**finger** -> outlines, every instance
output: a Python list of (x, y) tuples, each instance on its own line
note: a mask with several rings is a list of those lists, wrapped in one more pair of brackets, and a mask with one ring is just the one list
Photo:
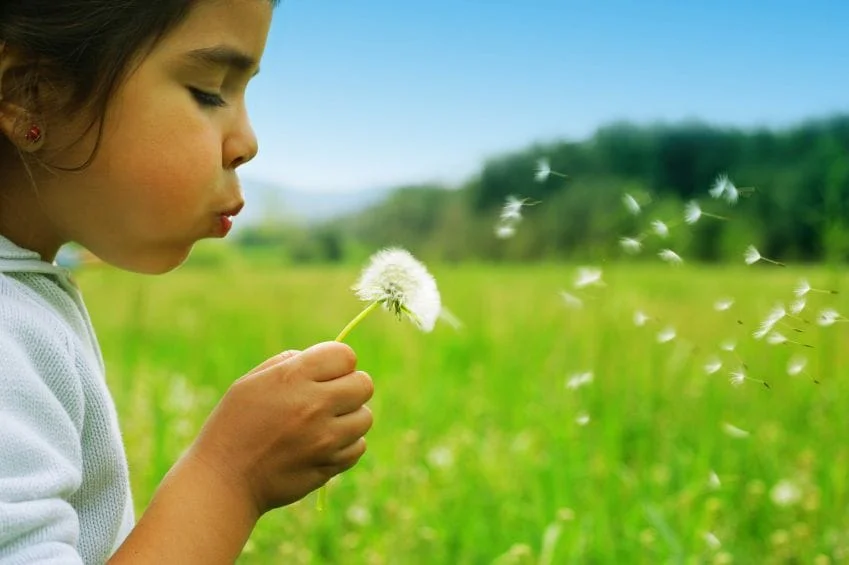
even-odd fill
[(335, 418), (331, 425), (332, 425), (335, 432), (336, 444), (335, 452), (357, 441), (357, 439), (365, 436), (370, 429), (373, 423), (373, 416), (371, 410), (366, 406), (361, 406), (359, 409), (351, 413)]
[(299, 350), (287, 350), (268, 359), (261, 364), (249, 371), (246, 376), (254, 374), (276, 365), (280, 364), (297, 355), (302, 352)]
[(372, 398), (374, 391), (374, 385), (370, 376), (365, 371), (356, 371), (343, 377), (320, 383), (324, 393), (330, 395), (331, 401), (331, 407), (335, 416), (342, 416), (356, 411)]
[(336, 452), (333, 456), (331, 461), (331, 465), (337, 468), (339, 472), (347, 470), (354, 466), (365, 453), (367, 449), (366, 438), (360, 437), (351, 444)]
[(302, 371), (311, 379), (318, 382), (329, 381), (351, 373), (355, 370), (357, 360), (354, 351), (348, 345), (337, 342), (325, 342), (312, 346), (293, 358), (293, 366)]

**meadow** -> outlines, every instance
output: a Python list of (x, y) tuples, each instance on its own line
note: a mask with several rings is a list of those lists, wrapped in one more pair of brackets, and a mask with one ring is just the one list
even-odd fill
[[(317, 513), (313, 496), (263, 517), (239, 563), (341, 564), (780, 563), (840, 563), (849, 556), (849, 323), (824, 327), (794, 319), (788, 337), (813, 346), (773, 345), (752, 339), (751, 332), (778, 300), (790, 301), (794, 285), (803, 275), (819, 288), (849, 290), (849, 278), (825, 267), (744, 266), (604, 264), (604, 285), (579, 290), (583, 308), (570, 307), (558, 293), (571, 288), (577, 265), (431, 265), (446, 304), (463, 325), (440, 324), (428, 335), (382, 311), (372, 314), (347, 339), (376, 383), (369, 451), (360, 464), (330, 485), (327, 510)], [(332, 339), (362, 307), (350, 290), (359, 272), (356, 266), (277, 267), (232, 262), (218, 267), (186, 267), (164, 277), (140, 277), (98, 267), (78, 274), (100, 339), (126, 442), (138, 513), (144, 509), (162, 476), (190, 442), (215, 404), (233, 381), (276, 352)], [(835, 295), (811, 294), (804, 318), (825, 304), (849, 313), (846, 292)], [(769, 389), (751, 379), (732, 387), (728, 374), (745, 363), (750, 377), (768, 381)], [(797, 376), (787, 375), (787, 362), (797, 353), (808, 354), (809, 366)], [(714, 353), (723, 359), (723, 369), (708, 375), (703, 366)], [(713, 302), (724, 295), (736, 299), (729, 311), (715, 311)], [(660, 344), (656, 334), (670, 324), (676, 329), (675, 339)], [(633, 323), (637, 308), (652, 318), (643, 327)], [(720, 350), (720, 342), (737, 339), (735, 353)], [(591, 371), (583, 386), (570, 377)]]

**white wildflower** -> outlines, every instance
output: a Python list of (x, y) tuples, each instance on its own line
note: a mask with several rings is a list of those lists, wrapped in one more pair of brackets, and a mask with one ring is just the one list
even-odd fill
[(666, 223), (660, 220), (653, 220), (651, 223), (652, 228), (655, 233), (662, 238), (668, 237), (669, 233), (669, 229)]
[(407, 251), (399, 248), (388, 248), (374, 254), (353, 289), (361, 300), (375, 304), (380, 304), (387, 310), (395, 313), (400, 318), (407, 316), (421, 329), (425, 331), (432, 330), (441, 311), (441, 298), (435, 280), (422, 263), (417, 260)]
[(721, 360), (717, 357), (713, 356), (704, 364), (704, 368), (705, 372), (709, 375), (713, 374), (717, 372), (721, 369), (723, 364)]
[(621, 237), (619, 241), (620, 245), (626, 252), (634, 254), (638, 253), (642, 247), (642, 243), (639, 239), (630, 237)]
[(770, 492), (770, 498), (775, 505), (781, 507), (788, 507), (797, 504), (801, 499), (802, 495), (801, 490), (795, 482), (788, 479), (783, 479), (774, 485)]
[(571, 390), (575, 390), (581, 387), (592, 383), (594, 377), (592, 372), (588, 371), (587, 372), (577, 373), (569, 377), (566, 382), (566, 388)]
[(674, 265), (679, 265), (683, 263), (683, 259), (676, 253), (670, 249), (662, 249), (658, 254), (660, 258), (664, 261)]
[(538, 182), (543, 182), (548, 179), (552, 172), (548, 159), (542, 158), (537, 161), (535, 172), (535, 180)]
[(595, 286), (602, 285), (602, 270), (594, 267), (580, 267), (574, 283), (574, 287), (580, 289), (589, 286)]
[(700, 205), (695, 201), (689, 201), (685, 206), (684, 219), (687, 224), (695, 224), (700, 219), (702, 215), (702, 211)]
[(724, 432), (731, 437), (738, 438), (744, 438), (749, 436), (751, 432), (749, 432), (731, 424), (726, 422), (722, 427)]
[(634, 197), (627, 193), (625, 193), (622, 198), (623, 202), (625, 206), (631, 214), (636, 215), (640, 214), (641, 210), (640, 205)]
[(676, 335), (676, 331), (673, 327), (669, 326), (662, 330), (658, 333), (657, 338), (658, 343), (667, 343), (675, 339)]

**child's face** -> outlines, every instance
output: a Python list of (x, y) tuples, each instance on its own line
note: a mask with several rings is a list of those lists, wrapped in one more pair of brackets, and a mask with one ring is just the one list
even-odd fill
[[(78, 173), (63, 174), (39, 187), (45, 209), (62, 238), (77, 241), (108, 262), (125, 269), (150, 273), (165, 272), (182, 263), (197, 240), (225, 235), (227, 220), (221, 217), (236, 212), (244, 202), (235, 169), (255, 156), (258, 146), (245, 109), (245, 89), (263, 53), (273, 11), (267, 0), (202, 0), (183, 24), (162, 41), (131, 75), (115, 95), (106, 118), (100, 150), (91, 166)], [(70, 165), (82, 163), (93, 145), (83, 143), (60, 156)], [(232, 53), (244, 55), (246, 66), (224, 64), (206, 59), (200, 49), (225, 60)]]

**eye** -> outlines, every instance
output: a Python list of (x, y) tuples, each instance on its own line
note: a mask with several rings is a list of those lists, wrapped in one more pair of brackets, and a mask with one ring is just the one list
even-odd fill
[(207, 92), (196, 88), (189, 87), (189, 91), (195, 99), (201, 106), (208, 107), (223, 107), (227, 105), (227, 103), (219, 94)]

